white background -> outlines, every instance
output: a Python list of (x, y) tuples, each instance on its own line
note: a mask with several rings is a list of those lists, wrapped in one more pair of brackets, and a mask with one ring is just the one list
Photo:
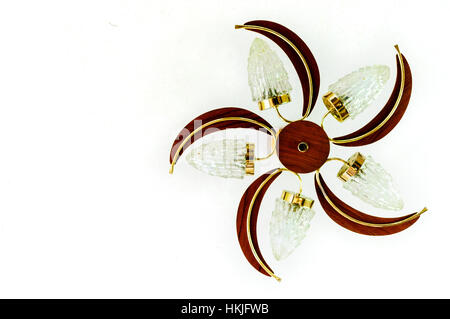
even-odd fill
[[(448, 182), (448, 111), (449, 69), (448, 56), (449, 2), (445, 1), (258, 1), (176, 1), (4, 1), (0, 9), (0, 297), (135, 297), (139, 298), (180, 297), (314, 298), (319, 297), (450, 297)], [(377, 238), (355, 234), (336, 225), (315, 202), (316, 214), (307, 237), (288, 259), (277, 263), (271, 253), (267, 227), (275, 199), (284, 188), (297, 189), (295, 177), (282, 175), (272, 186), (263, 201), (258, 231), (262, 253), (277, 274), (283, 278), (281, 284), (255, 271), (242, 256), (235, 231), (236, 210), (242, 193), (257, 175), (243, 180), (230, 180), (211, 177), (195, 170), (181, 157), (173, 175), (168, 175), (170, 146), (180, 129), (195, 116), (217, 107), (239, 106), (256, 112), (278, 127), (284, 125), (272, 111), (259, 112), (250, 97), (246, 67), (249, 47), (256, 34), (245, 30), (234, 30), (234, 26), (256, 18), (280, 22), (300, 35), (314, 53), (321, 72), (320, 97), (334, 80), (360, 67), (373, 64), (388, 64), (392, 75), (382, 95), (364, 115), (340, 125), (330, 117), (325, 125), (331, 137), (359, 128), (377, 113), (390, 94), (395, 78), (395, 53), (393, 45), (398, 43), (412, 69), (414, 84), (409, 108), (399, 125), (383, 141), (357, 149), (332, 146), (331, 155), (347, 157), (357, 150), (371, 155), (395, 176), (405, 202), (404, 211), (392, 213), (370, 208), (343, 190), (335, 176), (339, 164), (329, 163), (322, 172), (335, 193), (353, 206), (373, 214), (389, 216), (414, 212), (426, 205), (430, 209), (415, 225), (400, 234)], [(287, 117), (296, 117), (302, 104), (301, 89), (292, 66), (282, 51), (268, 41), (283, 61), (293, 85), (293, 102), (281, 109)], [(304, 194), (316, 198), (311, 174), (304, 175)], [(257, 167), (259, 173), (280, 165), (275, 157)], [(325, 110), (319, 98), (311, 120), (318, 122)], [(254, 139), (250, 132), (234, 132)]]

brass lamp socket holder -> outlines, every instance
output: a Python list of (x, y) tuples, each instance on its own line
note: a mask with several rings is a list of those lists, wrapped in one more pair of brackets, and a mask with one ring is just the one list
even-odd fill
[(336, 118), (339, 122), (343, 122), (345, 120), (349, 117), (349, 114), (342, 102), (336, 94), (332, 92), (327, 92), (322, 98), (323, 102), (329, 111), (330, 111), (334, 118)]
[(265, 110), (271, 107), (272, 108), (278, 107), (279, 105), (290, 102), (291, 100), (289, 93), (286, 93), (286, 94), (278, 96), (275, 96), (268, 99), (269, 105), (269, 107), (266, 106), (264, 102), (265, 101), (258, 101), (258, 105), (260, 110)]
[(312, 208), (313, 204), (314, 204), (314, 200), (310, 199), (311, 198), (304, 197), (299, 193), (297, 193), (289, 191), (284, 190), (282, 193), (281, 198), (283, 200), (297, 206), (304, 207)]
[(338, 178), (345, 182), (349, 180), (351, 178), (356, 175), (365, 161), (365, 158), (361, 153), (357, 152), (351, 156), (348, 160), (347, 163), (342, 166), (338, 173)]
[(251, 143), (247, 143), (246, 146), (245, 165), (245, 174), (248, 175), (254, 175), (255, 163), (255, 144)]

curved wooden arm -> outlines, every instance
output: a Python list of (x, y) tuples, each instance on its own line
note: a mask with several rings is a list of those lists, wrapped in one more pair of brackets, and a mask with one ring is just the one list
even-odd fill
[(420, 212), (407, 215), (402, 217), (386, 218), (379, 217), (366, 214), (359, 211), (346, 204), (342, 201), (334, 194), (330, 190), (323, 179), (320, 173), (316, 170), (315, 179), (315, 186), (317, 195), (323, 208), (329, 217), (338, 224), (351, 231), (366, 235), (390, 235), (404, 230), (416, 222), (422, 213), (428, 210), (425, 208)]
[(179, 133), (172, 146), (170, 154), (170, 173), (172, 173), (177, 160), (182, 153), (193, 143), (204, 136), (217, 131), (232, 128), (243, 128), (260, 129), (265, 133), (271, 135), (275, 138), (276, 134), (275, 129), (266, 120), (254, 113), (241, 108), (231, 107), (226, 107), (210, 111), (198, 116), (186, 125)]
[[(289, 29), (280, 24), (274, 22), (262, 20), (247, 21), (244, 25), (239, 25), (235, 26), (237, 29), (242, 28), (262, 34), (276, 43), (287, 55), (294, 66), (302, 85), (303, 95), (303, 103), (302, 120), (309, 116), (313, 109), (318, 96), (320, 84), (320, 75), (317, 63), (313, 55), (308, 47), (299, 36)], [(285, 119), (279, 114), (286, 122), (292, 122)]]
[(240, 246), (249, 263), (258, 271), (267, 276), (271, 276), (279, 281), (279, 277), (275, 275), (264, 259), (260, 251), (257, 238), (257, 224), (259, 209), (265, 193), (273, 181), (281, 174), (281, 170), (277, 169), (274, 169), (262, 175), (251, 184), (242, 196), (238, 209), (236, 221), (237, 234)]
[(397, 76), (395, 85), (392, 94), (384, 107), (371, 121), (362, 128), (352, 133), (331, 139), (334, 144), (338, 144), (342, 146), (360, 146), (370, 144), (377, 141), (385, 136), (398, 124), (406, 110), (410, 98), (412, 87), (412, 76), (410, 68), (406, 59), (400, 52), (398, 46), (396, 46), (398, 53), (396, 58), (397, 62)]

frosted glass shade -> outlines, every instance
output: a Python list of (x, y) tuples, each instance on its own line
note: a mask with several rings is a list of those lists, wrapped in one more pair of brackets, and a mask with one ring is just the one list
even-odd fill
[(361, 68), (358, 70), (348, 74), (329, 86), (329, 91), (334, 93), (340, 100), (347, 111), (350, 118), (353, 118), (364, 110), (377, 98), (390, 76), (390, 71), (388, 66), (384, 65), (375, 65)]
[(266, 42), (256, 37), (251, 46), (248, 61), (248, 82), (251, 92), (253, 101), (257, 101), (259, 102), (268, 99), (287, 94), (292, 90), (292, 88), (289, 82), (287, 73), (281, 61), (277, 55), (269, 46)]
[(404, 204), (396, 186), (393, 181), (391, 176), (381, 165), (374, 161), (371, 156), (367, 156), (361, 166), (357, 171), (356, 174), (343, 183), (343, 187), (359, 198), (375, 207), (391, 210), (399, 210), (403, 208)]
[(210, 175), (228, 178), (238, 178), (242, 179), (248, 172), (249, 159), (251, 162), (254, 158), (249, 158), (249, 152), (253, 151), (254, 144), (247, 144), (245, 140), (241, 139), (224, 139), (219, 141), (213, 141), (208, 143), (204, 143), (192, 150), (187, 156), (188, 163), (197, 169)]
[(274, 211), (273, 211), (270, 223), (270, 238), (273, 255), (278, 260), (284, 259), (290, 255), (300, 243), (305, 236), (306, 232), (309, 228), (311, 220), (315, 214), (314, 210), (308, 207), (304, 207), (290, 203), (277, 197)]

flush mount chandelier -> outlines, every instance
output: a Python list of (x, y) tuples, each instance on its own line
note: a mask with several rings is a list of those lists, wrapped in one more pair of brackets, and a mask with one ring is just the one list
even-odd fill
[(239, 178), (254, 174), (255, 163), (276, 154), (284, 167), (273, 169), (259, 176), (248, 188), (242, 196), (238, 209), (236, 223), (239, 243), (244, 254), (250, 264), (261, 273), (279, 280), (262, 256), (257, 239), (257, 221), (260, 206), (265, 193), (273, 181), (283, 172), (289, 172), (297, 176), (301, 186), (298, 192), (284, 190), (277, 200), (271, 217), (269, 234), (274, 257), (278, 260), (286, 258), (301, 242), (315, 213), (313, 209), (314, 200), (303, 195), (301, 173), (316, 172), (314, 178), (316, 194), (323, 209), (331, 219), (341, 226), (354, 232), (366, 235), (387, 235), (399, 232), (414, 224), (427, 209), (400, 217), (386, 218), (368, 215), (350, 206), (337, 197), (326, 184), (319, 170), (326, 162), (337, 161), (344, 163), (336, 175), (342, 182), (343, 188), (372, 206), (389, 210), (402, 210), (403, 203), (390, 174), (370, 156), (356, 152), (346, 160), (330, 156), (330, 143), (346, 147), (353, 147), (371, 144), (386, 136), (397, 124), (405, 112), (409, 102), (412, 86), (411, 71), (407, 61), (396, 45), (397, 76), (391, 96), (377, 115), (361, 129), (347, 135), (330, 138), (324, 130), (324, 120), (330, 114), (339, 122), (354, 118), (375, 100), (389, 78), (389, 67), (381, 65), (365, 67), (351, 73), (336, 81), (322, 98), (327, 111), (323, 117), (320, 125), (306, 120), (313, 110), (318, 97), (320, 81), (319, 69), (312, 53), (298, 35), (280, 24), (268, 21), (256, 20), (234, 27), (256, 32), (270, 39), (286, 53), (295, 69), (302, 86), (303, 96), (302, 116), (297, 120), (288, 120), (279, 111), (279, 106), (291, 101), (290, 92), (292, 88), (281, 60), (265, 41), (256, 37), (251, 46), (248, 61), (248, 81), (253, 99), (258, 105), (260, 110), (274, 109), (280, 118), (288, 124), (276, 132), (271, 124), (258, 115), (245, 109), (233, 107), (218, 108), (198, 116), (186, 125), (174, 141), (170, 154), (170, 174), (179, 158), (193, 142), (210, 133), (231, 128), (244, 128), (261, 130), (272, 138), (272, 149), (269, 155), (259, 158), (255, 156), (255, 145), (240, 139), (227, 139), (201, 144), (187, 155), (187, 161), (196, 168), (213, 176)]

